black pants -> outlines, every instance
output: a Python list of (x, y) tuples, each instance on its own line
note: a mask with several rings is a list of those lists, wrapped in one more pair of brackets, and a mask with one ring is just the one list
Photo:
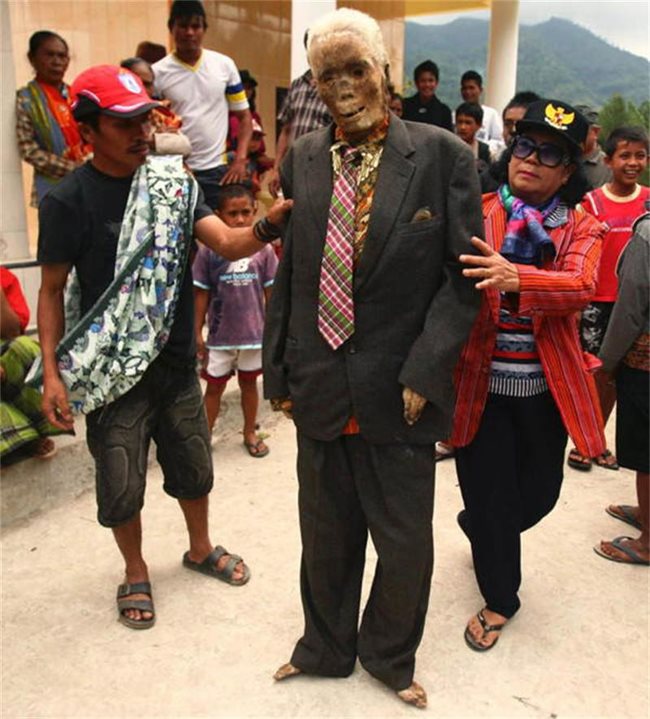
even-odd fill
[[(305, 621), (305, 630), (294, 651), (290, 662), (307, 673), (329, 676), (347, 676), (353, 671), (356, 655), (371, 674), (395, 690), (407, 688), (412, 682), (416, 651), (422, 636), (428, 603), (433, 563), (432, 523), (434, 482), (433, 446), (371, 445), (358, 435), (344, 436), (331, 442), (316, 441), (298, 433), (299, 512), (302, 543), (301, 592)], [(359, 627), (359, 607), (368, 530), (378, 554), (378, 561), (370, 595)]]
[(467, 513), (467, 529), (470, 537), (475, 571), (480, 590), (489, 609), (509, 618), (515, 614), (520, 605), (518, 594), (521, 578), (520, 533), (533, 526), (551, 511), (559, 496), (563, 475), (563, 463), (567, 437), (559, 412), (550, 392), (528, 398), (517, 398), (489, 395), (479, 429), (472, 443), (456, 452), (456, 466), (461, 490)]

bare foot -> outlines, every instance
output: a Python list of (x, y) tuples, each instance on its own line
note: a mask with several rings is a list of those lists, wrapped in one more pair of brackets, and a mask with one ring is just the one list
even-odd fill
[(281, 681), (288, 678), (302, 674), (302, 670), (301, 670), (290, 663), (283, 664), (274, 674), (273, 677), (276, 681)]
[(416, 682), (414, 680), (411, 685), (406, 689), (397, 692), (398, 697), (407, 704), (410, 704), (418, 708), (423, 709), (427, 707), (427, 695), (423, 687)]

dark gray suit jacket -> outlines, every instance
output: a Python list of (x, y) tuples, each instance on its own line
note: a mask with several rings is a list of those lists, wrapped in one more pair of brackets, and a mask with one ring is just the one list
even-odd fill
[[(448, 435), (454, 406), (453, 371), (481, 301), (473, 282), (462, 277), (458, 255), (475, 252), (468, 239), (473, 235), (483, 236), (481, 200), (474, 158), (468, 146), (448, 131), (419, 123), (404, 122), (392, 116), (381, 161), (365, 245), (354, 277), (355, 334), (335, 352), (320, 336), (317, 325), (319, 276), (333, 182), (330, 149), (333, 139), (333, 126), (305, 135), (294, 144), (281, 167), (284, 196), (295, 200), (267, 314), (263, 348), (265, 398), (292, 397), (297, 428), (311, 438), (328, 441), (338, 437), (351, 414), (355, 416), (365, 439), (374, 443), (431, 443)], [(410, 428), (403, 419), (402, 386), (409, 386), (429, 400), (419, 421)], [(414, 221), (416, 214), (427, 208), (432, 218)]]

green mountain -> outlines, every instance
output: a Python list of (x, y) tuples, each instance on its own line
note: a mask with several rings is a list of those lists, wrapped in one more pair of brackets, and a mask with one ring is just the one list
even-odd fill
[[(574, 104), (585, 103), (599, 108), (616, 92), (638, 105), (650, 97), (650, 64), (646, 59), (614, 47), (588, 30), (567, 20), (552, 18), (546, 22), (531, 26), (520, 25), (518, 61), (517, 90), (532, 90), (543, 96), (562, 98)], [(453, 108), (461, 102), (459, 88), (461, 75), (465, 70), (475, 69), (486, 78), (487, 50), (489, 27), (488, 21), (466, 18), (459, 18), (446, 25), (423, 25), (407, 21), (405, 31), (405, 95), (413, 94), (412, 69), (425, 59), (432, 59), (439, 65), (441, 78), (437, 96)]]

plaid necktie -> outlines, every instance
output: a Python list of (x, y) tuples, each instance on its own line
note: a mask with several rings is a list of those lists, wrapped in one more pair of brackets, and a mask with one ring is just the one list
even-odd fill
[(354, 332), (353, 280), (353, 252), (355, 201), (358, 173), (357, 161), (360, 157), (360, 151), (350, 147), (343, 147), (341, 170), (334, 184), (329, 214), (326, 239), (321, 267), (319, 290), (318, 329), (325, 340), (334, 350), (343, 344)]

